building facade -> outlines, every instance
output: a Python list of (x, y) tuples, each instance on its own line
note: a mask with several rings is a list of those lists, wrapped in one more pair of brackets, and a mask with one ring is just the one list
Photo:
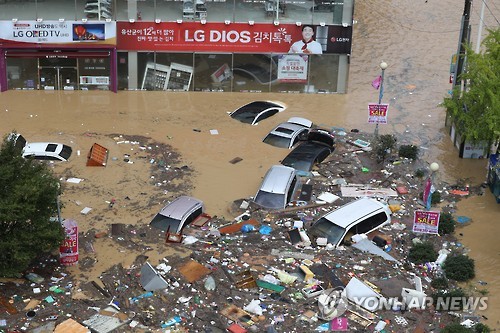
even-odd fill
[(32, 1), (0, 0), (0, 90), (108, 90), (112, 91), (125, 90), (320, 93), (345, 93), (347, 89), (350, 56), (352, 40), (353, 0), (91, 0), (38, 0)]

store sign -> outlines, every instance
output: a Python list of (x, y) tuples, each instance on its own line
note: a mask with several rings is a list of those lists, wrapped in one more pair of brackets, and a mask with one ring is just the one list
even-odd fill
[(77, 21), (67, 21), (63, 22), (55, 21), (45, 21), (41, 22), (31, 21), (19, 21), (15, 22), (7, 21), (0, 21), (0, 45), (5, 44), (27, 45), (32, 44), (72, 44), (76, 43), (103, 44), (116, 44), (116, 26), (114, 22), (98, 23), (85, 23)]
[(78, 258), (79, 254), (78, 249), (78, 227), (76, 221), (72, 220), (64, 220), (62, 224), (65, 231), (65, 238), (63, 242), (60, 246), (60, 263), (67, 266), (74, 265), (78, 263)]
[[(280, 53), (289, 53), (291, 46), (294, 42), (302, 40), (302, 27), (292, 24), (264, 24), (232, 23), (228, 25), (224, 23), (210, 23), (202, 24), (198, 22), (166, 22), (158, 23), (141, 21), (132, 23), (128, 22), (117, 22), (117, 49), (122, 50), (155, 50), (159, 51), (214, 52), (267, 53), (271, 52)], [(316, 41), (322, 45), (323, 53), (330, 53), (349, 54), (351, 50), (352, 27), (332, 26), (314, 26)]]
[(387, 124), (388, 106), (390, 105), (386, 104), (369, 104), (368, 107), (368, 123), (374, 123)]
[(107, 76), (80, 76), (80, 84), (83, 85), (109, 85), (110, 83), (109, 77)]
[(424, 211), (420, 211), (416, 210), (414, 213), (413, 232), (433, 234), (438, 234), (438, 229), (440, 216), (440, 212)]
[(279, 82), (292, 82), (307, 83), (308, 61), (308, 56), (306, 55), (288, 54), (278, 56), (278, 78)]

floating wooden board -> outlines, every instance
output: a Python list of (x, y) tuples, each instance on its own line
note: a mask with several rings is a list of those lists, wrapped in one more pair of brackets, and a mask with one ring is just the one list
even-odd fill
[(253, 219), (248, 219), (250, 220), (240, 222), (223, 227), (219, 229), (218, 229), (221, 234), (229, 234), (242, 231), (241, 230), (242, 226), (246, 224), (250, 224), (256, 227), (258, 227), (260, 224), (257, 220)]
[(219, 311), (221, 314), (229, 319), (241, 324), (248, 326), (252, 325), (258, 321), (258, 318), (257, 318), (244, 310), (240, 308), (235, 305), (231, 305)]
[(192, 260), (191, 260), (182, 266), (178, 268), (178, 270), (186, 279), (189, 283), (199, 280), (210, 273), (211, 271), (207, 268), (201, 264), (196, 261)]

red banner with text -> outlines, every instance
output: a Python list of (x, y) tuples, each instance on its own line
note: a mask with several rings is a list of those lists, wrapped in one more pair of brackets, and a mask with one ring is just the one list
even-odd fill
[[(223, 23), (175, 22), (164, 22), (160, 23), (140, 21), (135, 23), (125, 22), (117, 22), (117, 49), (122, 50), (152, 51), (203, 52), (260, 53), (330, 53), (349, 54), (351, 50), (352, 27), (332, 26), (307, 26), (313, 29), (312, 33), (314, 41), (306, 43), (306, 47), (297, 50), (293, 45), (302, 43), (304, 26), (298, 26), (294, 24), (261, 24), (235, 23), (227, 24)], [(313, 48), (313, 43), (318, 46)], [(308, 46), (312, 51), (308, 52)]]

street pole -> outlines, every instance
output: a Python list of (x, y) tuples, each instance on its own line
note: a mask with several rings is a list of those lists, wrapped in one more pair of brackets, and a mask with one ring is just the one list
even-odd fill
[[(462, 86), (462, 80), (458, 78), (462, 73), (464, 65), (465, 55), (465, 46), (469, 38), (469, 21), (471, 4), (472, 0), (465, 0), (464, 12), (463, 13), (461, 31), (460, 35), (458, 57), (456, 71), (455, 73), (453, 86)], [(458, 98), (461, 96), (454, 96)]]
[[(378, 106), (379, 110), (377, 111), (380, 111), (380, 105), (382, 101), (383, 94), (383, 90), (384, 76), (385, 70), (388, 66), (388, 64), (386, 62), (382, 61), (379, 66), (380, 66), (381, 70), (381, 80), (379, 89), (379, 93)], [(374, 135), (377, 139), (378, 135), (379, 129), (379, 126), (378, 119), (376, 125)]]

